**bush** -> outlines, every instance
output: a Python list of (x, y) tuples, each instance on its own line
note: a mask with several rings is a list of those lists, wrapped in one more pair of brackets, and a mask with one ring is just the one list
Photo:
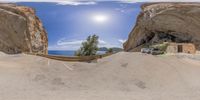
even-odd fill
[(91, 35), (93, 36), (88, 36), (86, 41), (82, 43), (82, 47), (79, 47), (81, 48), (77, 51), (76, 51), (75, 55), (78, 56), (87, 56), (96, 55), (96, 53), (98, 50), (98, 38), (100, 38), (96, 35)]
[(106, 53), (113, 53), (113, 49), (111, 48), (109, 48)]
[(166, 41), (165, 43), (153, 45), (150, 47), (155, 48), (156, 48), (160, 50), (161, 51), (166, 51), (167, 47), (168, 47), (168, 43)]

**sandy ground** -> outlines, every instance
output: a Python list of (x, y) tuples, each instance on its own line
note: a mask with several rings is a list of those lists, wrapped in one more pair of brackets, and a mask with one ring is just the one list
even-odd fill
[(97, 63), (89, 63), (67, 62), (57, 61), (41, 57), (34, 56), (21, 54), (17, 55), (10, 55), (0, 54), (0, 100), (200, 100), (200, 55), (169, 55), (157, 56), (147, 55), (139, 53), (128, 53), (123, 52), (98, 60)]

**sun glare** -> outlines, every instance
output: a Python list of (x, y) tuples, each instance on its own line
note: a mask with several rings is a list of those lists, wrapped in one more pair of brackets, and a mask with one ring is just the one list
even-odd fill
[(98, 23), (105, 23), (108, 19), (108, 17), (104, 15), (94, 15), (93, 18), (94, 21)]

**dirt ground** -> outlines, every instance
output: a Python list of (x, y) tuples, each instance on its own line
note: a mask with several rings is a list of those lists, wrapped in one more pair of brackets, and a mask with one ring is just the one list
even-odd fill
[(99, 60), (95, 63), (64, 62), (35, 56), (22, 54), (16, 55), (10, 55), (0, 54), (0, 100), (200, 100), (200, 55), (188, 55), (184, 54), (176, 55), (169, 55), (155, 56), (138, 53), (131, 53), (121, 52)]

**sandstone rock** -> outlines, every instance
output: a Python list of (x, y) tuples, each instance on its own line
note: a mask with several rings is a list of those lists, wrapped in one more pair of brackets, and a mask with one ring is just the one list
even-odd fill
[(28, 7), (22, 6), (18, 6), (14, 4), (0, 4), (0, 51), (11, 54), (24, 52), (29, 53), (38, 53), (47, 54), (47, 48), (48, 44), (47, 35), (46, 31), (45, 31), (41, 22), (37, 16), (36, 17), (34, 9)]
[[(175, 42), (190, 43), (194, 43), (197, 49), (200, 49), (200, 3), (146, 3), (148, 4), (144, 4), (141, 6), (142, 10), (137, 19), (136, 25), (130, 34), (128, 40), (124, 43), (124, 47), (125, 51), (136, 51), (140, 50), (140, 48), (150, 43), (155, 42), (160, 42), (161, 40), (166, 41)], [(160, 34), (165, 34), (163, 35), (158, 35)]]

